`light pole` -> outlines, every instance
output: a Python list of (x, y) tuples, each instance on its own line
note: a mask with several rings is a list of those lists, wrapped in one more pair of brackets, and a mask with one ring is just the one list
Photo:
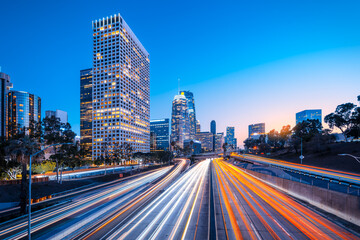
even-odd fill
[(340, 156), (348, 156), (353, 157), (359, 164), (360, 162), (360, 157), (357, 157), (350, 154), (337, 154)]
[(35, 153), (30, 155), (29, 164), (29, 190), (28, 207), (28, 239), (30, 240), (31, 238), (31, 173), (32, 157), (35, 156), (40, 153), (51, 147), (57, 146), (57, 145), (74, 144), (72, 143), (57, 143), (59, 144), (54, 144), (47, 147)]

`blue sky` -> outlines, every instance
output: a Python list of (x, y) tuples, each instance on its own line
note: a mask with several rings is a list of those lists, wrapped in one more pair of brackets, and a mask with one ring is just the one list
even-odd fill
[(286, 124), (295, 125), (295, 112), (308, 108), (322, 108), (324, 115), (332, 112), (339, 103), (356, 102), (356, 96), (360, 94), (360, 24), (360, 1), (174, 1), (18, 1), (2, 0), (0, 20), (0, 64), (2, 71), (10, 75), (15, 89), (26, 91), (39, 95), (43, 100), (42, 110), (59, 109), (69, 112), (69, 120), (75, 131), (79, 133), (79, 70), (91, 67), (92, 36), (91, 21), (116, 13), (121, 14), (150, 54), (151, 64), (151, 118), (170, 117), (172, 99), (177, 90), (177, 79), (181, 77), (181, 89), (194, 91), (197, 117), (201, 122), (203, 130), (208, 130), (211, 119), (217, 120), (218, 131), (224, 131), (226, 126), (233, 125), (240, 143), (246, 138), (248, 123), (265, 122), (267, 131)]

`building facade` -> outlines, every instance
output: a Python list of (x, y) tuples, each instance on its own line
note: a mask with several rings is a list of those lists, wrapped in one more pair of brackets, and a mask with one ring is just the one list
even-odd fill
[(224, 137), (224, 133), (217, 133), (214, 138), (215, 140), (215, 145), (214, 143), (215, 149), (214, 151), (216, 152), (220, 152), (223, 151), (223, 148), (222, 148), (225, 141)]
[(194, 96), (192, 92), (188, 91), (180, 91), (179, 95), (184, 95), (187, 101), (187, 107), (188, 111), (189, 123), (190, 127), (189, 128), (189, 138), (191, 139), (195, 139), (196, 129), (196, 116), (195, 105)]
[(59, 119), (60, 123), (65, 124), (69, 123), (68, 122), (68, 116), (67, 112), (61, 110), (51, 111), (53, 110), (49, 110), (45, 111), (45, 117), (49, 118), (54, 117), (58, 119)]
[(235, 128), (233, 127), (228, 127), (227, 126), (226, 131), (225, 143), (227, 143), (227, 147), (231, 149), (236, 149), (237, 147), (237, 139), (235, 137)]
[(190, 151), (188, 152), (190, 155), (195, 154), (200, 154), (201, 152), (202, 147), (201, 146), (201, 142), (197, 140), (189, 139), (184, 141), (184, 149), (188, 149)]
[(171, 133), (170, 142), (176, 142), (174, 143), (183, 149), (183, 145), (184, 141), (190, 139), (190, 128), (189, 113), (187, 107), (187, 100), (184, 95), (176, 95), (172, 103), (172, 112), (171, 129)]
[(210, 124), (210, 132), (215, 135), (216, 133), (216, 124), (215, 120), (212, 120)]
[(169, 119), (168, 118), (164, 119), (150, 120), (150, 134), (154, 135), (152, 140), (151, 138), (150, 145), (153, 146), (150, 151), (169, 151)]
[(25, 130), (27, 134), (31, 122), (39, 122), (41, 119), (41, 101), (40, 97), (30, 93), (21, 91), (10, 91), (8, 94), (8, 129), (9, 137), (16, 135), (20, 131)]
[(92, 109), (92, 91), (93, 87), (92, 82), (93, 75), (92, 72), (92, 68), (88, 69), (80, 70), (80, 143), (83, 149), (87, 152), (86, 159), (91, 160), (92, 158), (92, 120), (93, 116)]
[(253, 124), (249, 125), (249, 138), (250, 138), (256, 135), (264, 135), (265, 133), (265, 123), (256, 123), (258, 124)]
[(209, 152), (213, 151), (213, 134), (210, 132), (200, 132), (196, 134), (196, 140), (200, 141), (201, 143), (202, 152)]
[(308, 120), (318, 120), (322, 125), (322, 110), (320, 109), (315, 109), (313, 110), (306, 110), (296, 113), (296, 124), (297, 124), (303, 121)]
[(11, 82), (10, 81), (10, 76), (4, 73), (0, 72), (0, 138), (7, 138), (8, 136), (8, 94), (10, 90), (13, 86)]
[(201, 125), (199, 120), (197, 120), (196, 123), (196, 133), (202, 132), (201, 131)]
[(92, 133), (92, 151), (93, 159), (98, 158), (106, 152), (111, 152), (114, 147), (126, 143), (130, 144), (134, 152), (150, 152), (150, 62), (148, 53), (119, 13), (102, 19), (96, 20), (92, 22), (93, 34), (93, 80), (92, 88), (93, 110)]

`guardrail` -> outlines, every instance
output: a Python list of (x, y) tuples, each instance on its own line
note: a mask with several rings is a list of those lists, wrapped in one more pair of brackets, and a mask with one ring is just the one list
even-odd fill
[(280, 169), (305, 175), (310, 177), (319, 178), (323, 180), (327, 180), (334, 183), (343, 184), (347, 185), (351, 187), (355, 187), (360, 188), (360, 180), (356, 180), (356, 179), (352, 180), (347, 178), (351, 178), (351, 174), (350, 176), (346, 178), (339, 176), (335, 176), (330, 173), (328, 174), (311, 171), (311, 169), (305, 170), (300, 169), (296, 167), (286, 166), (279, 164), (266, 162), (259, 160), (250, 159), (243, 156), (232, 156), (232, 157), (241, 161), (253, 163), (259, 163), (267, 166), (274, 167)]

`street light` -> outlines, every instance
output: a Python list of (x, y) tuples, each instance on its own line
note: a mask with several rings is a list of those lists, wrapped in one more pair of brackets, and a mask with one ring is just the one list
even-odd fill
[(359, 164), (360, 162), (360, 157), (357, 157), (350, 154), (337, 154), (340, 156), (348, 156), (353, 157)]
[(57, 143), (59, 144), (54, 144), (47, 147), (35, 153), (30, 155), (29, 164), (29, 189), (28, 212), (28, 239), (30, 240), (31, 238), (31, 173), (32, 157), (42, 152), (51, 147), (53, 147), (59, 145), (74, 144), (72, 143)]

